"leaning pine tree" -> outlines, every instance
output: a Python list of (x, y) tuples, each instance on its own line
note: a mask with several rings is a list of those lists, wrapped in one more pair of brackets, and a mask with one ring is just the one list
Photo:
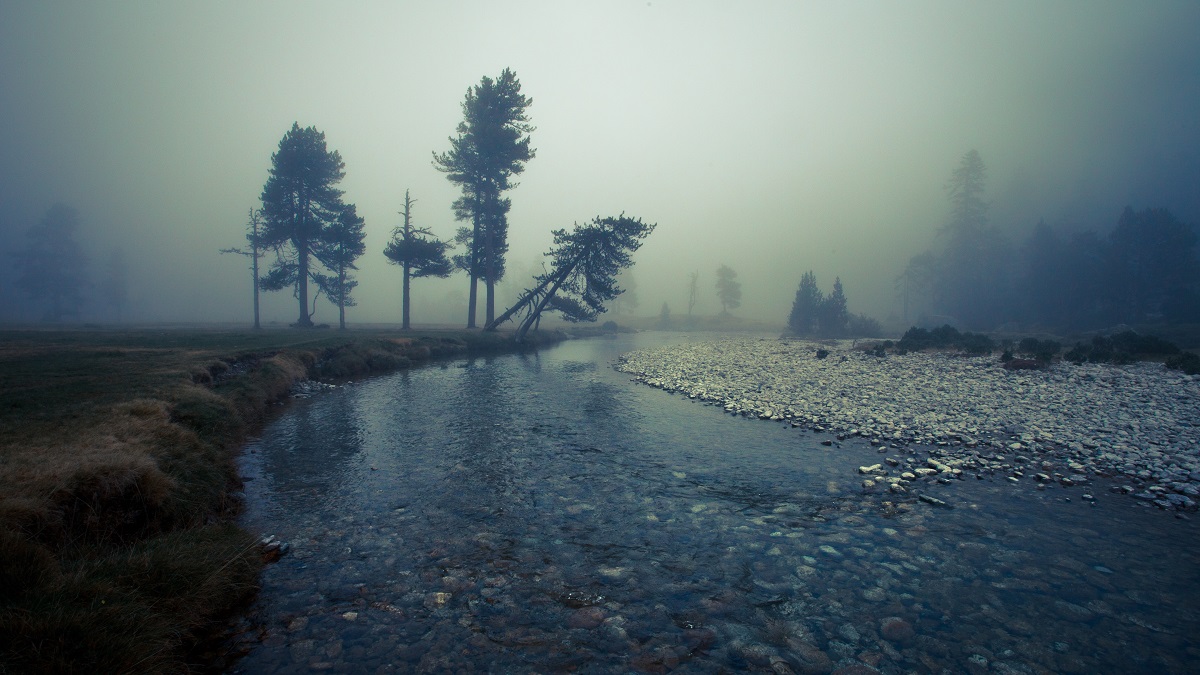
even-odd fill
[(551, 269), (535, 278), (536, 286), (528, 290), (513, 306), (485, 326), (485, 330), (493, 330), (520, 312), (526, 312), (515, 333), (515, 340), (521, 343), (530, 329), (538, 325), (544, 311), (557, 311), (569, 322), (593, 321), (605, 310), (604, 303), (614, 298), (622, 292), (616, 281), (617, 274), (632, 264), (631, 255), (641, 246), (642, 240), (652, 232), (656, 225), (622, 215), (618, 217), (598, 218), (582, 226), (576, 224), (572, 232), (561, 229), (553, 232), (554, 245), (545, 255), (551, 259)]
[(342, 191), (335, 187), (344, 177), (344, 164), (338, 152), (326, 150), (325, 134), (314, 127), (301, 128), (296, 122), (280, 141), (278, 151), (271, 156), (271, 168), (261, 196), (263, 217), (262, 244), (276, 250), (276, 260), (259, 283), (264, 290), (280, 290), (291, 285), (300, 306), (296, 327), (311, 327), (316, 298), (312, 301), (313, 309), (309, 309), (309, 281), (320, 283), (321, 279), (313, 264), (313, 255), (324, 240), (327, 228), (337, 220), (343, 210)]

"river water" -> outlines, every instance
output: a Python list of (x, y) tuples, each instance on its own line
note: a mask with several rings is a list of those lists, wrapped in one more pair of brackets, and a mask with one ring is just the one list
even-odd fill
[(247, 479), (244, 527), (288, 541), (292, 551), (263, 572), (261, 592), (230, 648), (245, 652), (230, 672), (723, 672), (1179, 673), (1197, 672), (1200, 651), (1200, 527), (1094, 485), (1095, 502), (1081, 500), (1079, 488), (1044, 490), (974, 479), (926, 488), (953, 508), (861, 492), (856, 466), (907, 456), (905, 449), (880, 452), (864, 443), (820, 444), (826, 437), (770, 422), (733, 417), (716, 408), (631, 382), (610, 365), (624, 351), (687, 338), (644, 334), (564, 343), (537, 353), (447, 362), (351, 384), (293, 403), (245, 450), (241, 469)]

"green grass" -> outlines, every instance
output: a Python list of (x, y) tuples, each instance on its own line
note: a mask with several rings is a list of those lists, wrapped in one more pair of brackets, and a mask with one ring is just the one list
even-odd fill
[[(186, 672), (202, 664), (189, 663), (189, 653), (211, 627), (225, 618), (253, 593), (261, 560), (251, 535), (230, 525), (239, 505), (229, 496), (240, 487), (234, 462), (244, 435), (262, 423), (272, 402), (284, 399), (294, 382), (309, 377), (340, 379), (393, 370), (436, 358), (515, 349), (507, 335), (469, 331), (400, 332), (381, 329), (347, 331), (158, 329), (128, 330), (0, 330), (0, 624), (0, 672)], [(562, 339), (562, 333), (543, 332), (542, 342)]]

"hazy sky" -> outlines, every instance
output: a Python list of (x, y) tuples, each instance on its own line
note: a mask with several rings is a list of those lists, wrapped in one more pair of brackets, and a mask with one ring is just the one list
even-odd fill
[[(416, 199), (416, 222), (447, 238), (456, 226), (449, 208), (458, 191), (430, 164), (431, 152), (447, 150), (467, 87), (510, 66), (531, 98), (536, 155), (512, 193), (510, 270), (514, 282), (540, 260), (554, 228), (621, 211), (659, 224), (634, 268), (642, 312), (654, 314), (665, 300), (676, 315), (686, 310), (688, 271), (701, 272), (700, 312), (715, 313), (714, 270), (724, 262), (738, 271), (745, 295), (743, 314), (784, 321), (802, 271), (813, 269), (826, 290), (840, 274), (853, 310), (885, 318), (893, 310), (892, 281), (912, 255), (928, 247), (947, 213), (944, 184), (963, 153), (977, 148), (988, 167), (993, 220), (1022, 235), (1037, 221), (1111, 229), (1122, 206), (1164, 206), (1194, 224), (1200, 213), (1200, 2), (710, 2), (671, 0), (627, 2), (71, 2), (4, 0), (0, 12), (0, 244), (6, 247), (57, 200), (77, 207), (96, 268), (116, 245), (125, 248), (133, 284), (127, 318), (242, 321), (251, 315), (246, 260), (216, 251), (242, 242), (246, 211), (257, 204), (272, 153), (293, 121), (318, 127), (346, 162), (345, 196), (366, 219), (368, 236), (350, 321), (398, 321), (400, 272), (381, 256), (408, 187)], [(418, 282), (414, 321), (428, 321), (466, 294), (466, 277)], [(265, 320), (295, 321), (295, 302), (285, 291), (265, 300)], [(336, 322), (336, 309), (324, 303), (315, 320)]]

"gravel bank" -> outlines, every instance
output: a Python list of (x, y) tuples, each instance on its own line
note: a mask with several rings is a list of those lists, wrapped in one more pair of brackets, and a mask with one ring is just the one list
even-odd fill
[[(843, 438), (860, 435), (888, 455), (881, 464), (861, 468), (864, 488), (904, 492), (913, 482), (988, 477), (1086, 488), (1093, 476), (1114, 477), (1114, 489), (1169, 510), (1195, 510), (1200, 499), (1200, 378), (1177, 373), (1155, 363), (1121, 365), (1056, 363), (1046, 371), (1007, 371), (994, 356), (972, 358), (940, 353), (919, 353), (881, 358), (850, 349), (850, 342), (833, 347), (802, 341), (762, 339), (733, 339), (643, 350), (622, 355), (615, 367), (645, 384), (721, 406), (729, 413), (780, 421)], [(817, 359), (818, 347), (830, 350), (827, 358)], [(928, 453), (917, 461), (912, 455), (917, 447)]]

